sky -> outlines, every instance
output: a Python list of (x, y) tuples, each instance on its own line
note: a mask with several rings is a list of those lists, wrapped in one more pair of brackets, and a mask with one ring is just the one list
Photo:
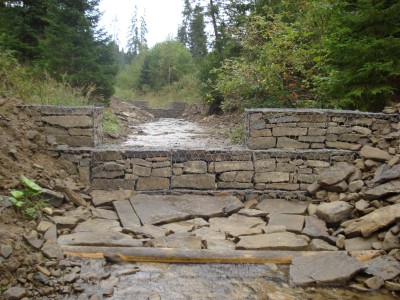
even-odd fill
[[(181, 22), (182, 17), (181, 16), (183, 5), (183, 0), (101, 0), (99, 7), (103, 15), (100, 24), (102, 26), (113, 36), (117, 31), (120, 47), (125, 48), (127, 39), (129, 25), (135, 9), (136, 4), (138, 8), (138, 17), (145, 14), (145, 18), (148, 31), (147, 38), (149, 47), (155, 46), (154, 44), (165, 41), (169, 35), (176, 36), (178, 27)], [(113, 22), (114, 18), (118, 20), (117, 22)]]

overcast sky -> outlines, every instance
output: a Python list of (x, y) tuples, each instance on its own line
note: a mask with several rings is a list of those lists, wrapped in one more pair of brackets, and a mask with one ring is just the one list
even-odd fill
[[(156, 43), (165, 41), (169, 35), (176, 36), (178, 26), (181, 22), (181, 16), (183, 4), (183, 0), (101, 0), (99, 8), (103, 15), (100, 25), (105, 27), (110, 34), (118, 33), (118, 37), (120, 41), (120, 46), (125, 48), (126, 44), (126, 39), (128, 32), (129, 24), (134, 12), (135, 5), (138, 5), (139, 14), (139, 18), (144, 12), (148, 30), (147, 38), (149, 47), (153, 47)], [(114, 18), (119, 21), (117, 23), (113, 22)]]

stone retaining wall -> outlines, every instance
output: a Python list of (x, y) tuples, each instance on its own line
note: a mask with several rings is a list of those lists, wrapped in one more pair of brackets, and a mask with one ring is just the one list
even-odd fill
[[(257, 150), (266, 149), (336, 149), (358, 151), (364, 145), (374, 145), (378, 137), (387, 134), (393, 131), (393, 126), (398, 126), (399, 118), (399, 114), (368, 113), (364, 113), (352, 111), (330, 110), (292, 109), (250, 109), (245, 111), (245, 127), (246, 145), (251, 149)], [(393, 145), (389, 144), (385, 145), (379, 145), (379, 148), (388, 148)]]
[(184, 111), (186, 104), (181, 102), (170, 102), (168, 108), (159, 109), (149, 108), (149, 104), (148, 101), (140, 100), (135, 100), (137, 101), (132, 101), (133, 105), (134, 105), (152, 114), (154, 117), (159, 118), (177, 118), (181, 117)]
[(158, 151), (106, 150), (99, 149), (89, 152), (69, 151), (62, 151), (60, 158), (67, 167), (71, 174), (80, 175), (84, 182), (91, 181), (92, 189), (103, 189), (107, 190), (126, 189), (138, 191), (177, 190), (187, 189), (202, 190), (266, 190), (305, 191), (308, 184), (314, 182), (317, 175), (326, 168), (346, 162), (351, 162), (356, 158), (353, 151), (326, 151), (322, 152), (317, 150), (297, 151), (222, 151), (188, 150)]
[(100, 145), (103, 140), (103, 108), (101, 107), (84, 106), (78, 107), (41, 106), (37, 105), (38, 106), (26, 106), (20, 107), (27, 112), (35, 123), (37, 125), (42, 128), (47, 138), (48, 144), (61, 144), (73, 147), (94, 147)]

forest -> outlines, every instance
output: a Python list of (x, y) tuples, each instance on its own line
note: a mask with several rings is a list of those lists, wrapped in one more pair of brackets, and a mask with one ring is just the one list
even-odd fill
[(139, 99), (154, 98), (159, 100), (200, 101), (208, 103), (211, 112), (230, 111), (253, 107), (329, 108), (379, 111), (387, 104), (400, 101), (400, 1), (393, 0), (183, 0), (182, 20), (176, 34), (149, 48), (146, 39), (146, 19), (133, 11), (128, 45), (118, 45), (118, 41), (98, 26), (101, 15), (98, 9), (99, 0), (41, 0), (3, 1), (0, 6), (0, 94), (11, 95), (42, 103), (58, 99), (57, 103), (69, 104), (81, 101), (106, 104), (112, 95), (127, 99)]

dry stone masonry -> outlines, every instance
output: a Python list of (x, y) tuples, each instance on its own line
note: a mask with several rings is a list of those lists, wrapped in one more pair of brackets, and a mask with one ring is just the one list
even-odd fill
[(185, 103), (179, 102), (171, 102), (169, 103), (169, 107), (161, 109), (150, 108), (149, 106), (149, 102), (144, 100), (135, 100), (137, 101), (132, 101), (133, 105), (134, 105), (152, 114), (154, 117), (159, 118), (180, 118), (182, 115), (186, 106)]
[(295, 191), (306, 191), (309, 184), (314, 182), (319, 174), (331, 166), (339, 166), (355, 160), (355, 153), (347, 151), (326, 151), (322, 153), (312, 150), (288, 151), (224, 151), (190, 150), (156, 151), (124, 150), (115, 150), (95, 149), (91, 151), (71, 150), (67, 151), (63, 149), (60, 153), (60, 161), (71, 175), (79, 175), (83, 182), (91, 182), (93, 189), (102, 189), (107, 190), (124, 189), (140, 191), (171, 190), (202, 190), (206, 191), (221, 190), (254, 190), (261, 191), (272, 190)]
[[(350, 111), (328, 110), (292, 109), (250, 109), (245, 111), (245, 118), (246, 142), (249, 148), (254, 150), (271, 149), (336, 149), (358, 151), (365, 145), (370, 145), (374, 144), (378, 136), (389, 134), (393, 130), (392, 126), (397, 126), (399, 118), (398, 114), (369, 113), (365, 113)], [(381, 145), (387, 148), (391, 146), (390, 141), (386, 141), (387, 145)]]
[(41, 128), (47, 137), (48, 144), (59, 145), (66, 145), (70, 147), (95, 147), (101, 144), (103, 140), (103, 108), (90, 106), (70, 107), (48, 106), (36, 106), (25, 106), (23, 107), (30, 116), (33, 121)]

